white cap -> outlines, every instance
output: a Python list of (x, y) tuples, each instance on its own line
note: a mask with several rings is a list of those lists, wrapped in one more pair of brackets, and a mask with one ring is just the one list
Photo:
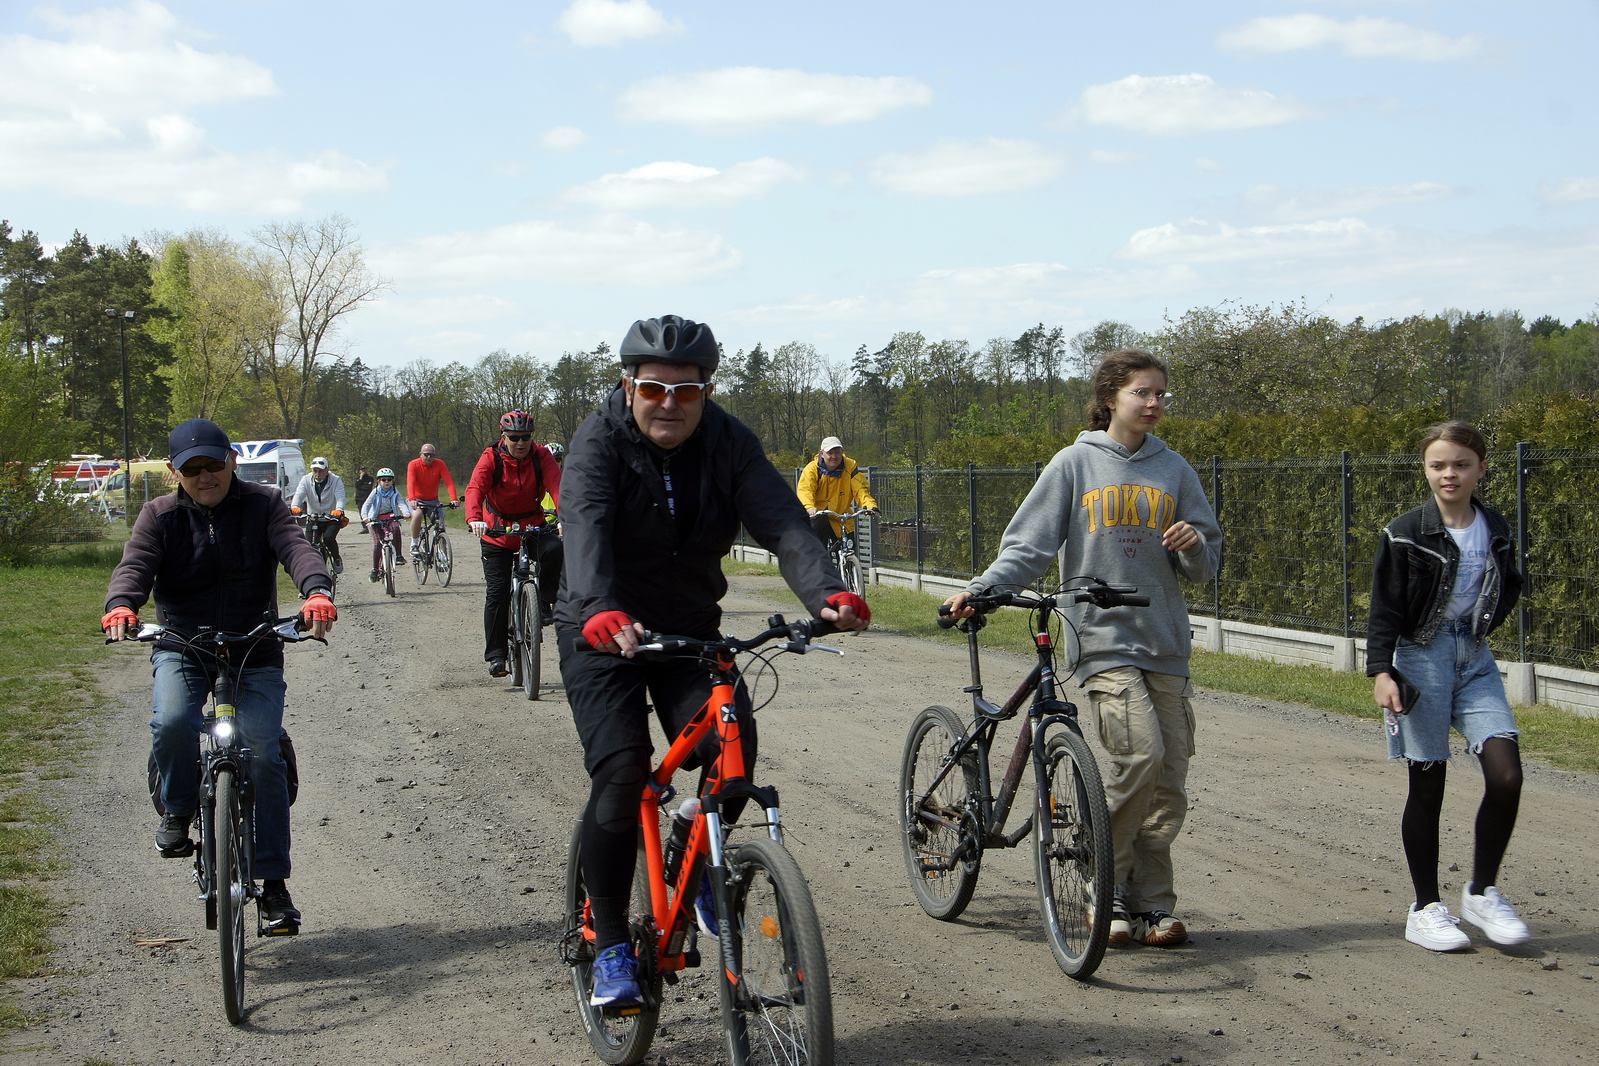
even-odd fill
[(325, 457), (318, 456), (313, 458), (310, 465), (312, 469), (328, 469), (329, 463)]
[(843, 444), (839, 438), (835, 436), (828, 436), (822, 440), (820, 447), (820, 451), (825, 452), (835, 449), (843, 449)]

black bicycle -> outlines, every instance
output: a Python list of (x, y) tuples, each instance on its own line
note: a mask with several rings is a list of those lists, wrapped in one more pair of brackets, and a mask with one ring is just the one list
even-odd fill
[(330, 515), (306, 513), (294, 514), (294, 520), (300, 527), (305, 537), (319, 551), (336, 596), (339, 575), (342, 568), (326, 538), (328, 534), (342, 528), (341, 520)]
[(430, 572), (436, 572), (441, 586), (448, 588), (453, 570), (453, 555), (446, 532), (443, 516), (444, 507), (456, 508), (458, 504), (453, 501), (445, 504), (434, 501), (420, 501), (418, 507), (422, 510), (423, 516), (417, 551), (412, 557), (413, 570), (419, 585), (426, 585)]
[(834, 565), (849, 591), (863, 595), (865, 587), (864, 573), (859, 561), (857, 549), (857, 520), (875, 512), (869, 509), (857, 508), (846, 513), (841, 513), (826, 509), (818, 511), (817, 514), (840, 520), (841, 537), (830, 538), (828, 549)]
[(540, 595), (542, 571), (538, 548), (539, 538), (560, 535), (551, 523), (556, 517), (556, 512), (545, 510), (546, 522), (538, 525), (515, 522), (486, 530), (489, 535), (518, 535), (520, 539), (519, 551), (513, 567), (508, 622), (508, 649), (512, 671), (512, 684), (521, 686), (528, 700), (538, 700), (540, 695), (542, 631), (553, 619), (546, 617)]
[[(215, 670), (210, 706), (202, 711), (203, 726), (198, 750), (199, 800), (195, 814), (199, 843), (190, 845), (194, 859), (193, 877), (206, 911), (206, 928), (218, 930), (224, 1010), (230, 1023), (239, 1024), (244, 1016), (244, 912), (248, 903), (261, 897), (254, 876), (254, 789), (251, 778), (252, 750), (243, 746), (237, 727), (233, 693), (248, 653), (235, 664), (227, 649), (265, 639), (291, 643), (306, 640), (327, 641), (302, 630), (299, 616), (275, 619), (268, 616), (250, 632), (236, 633), (204, 628), (181, 640), (183, 654)], [(256, 936), (292, 935), (298, 932), (297, 924), (271, 925), (257, 906)], [(144, 624), (127, 639), (150, 643), (165, 635), (178, 640), (179, 635), (160, 624)], [(159, 784), (152, 766), (152, 798), (160, 812)]]
[[(958, 626), (967, 636), (972, 684), (962, 690), (970, 694), (975, 716), (968, 726), (946, 706), (929, 706), (915, 717), (906, 742), (900, 771), (902, 845), (911, 886), (919, 904), (932, 917), (948, 922), (962, 913), (972, 898), (985, 849), (1014, 847), (1032, 835), (1040, 904), (1050, 946), (1060, 968), (1070, 977), (1085, 981), (1101, 962), (1108, 940), (1114, 892), (1114, 862), (1107, 805), (1100, 772), (1078, 723), (1077, 707), (1058, 695), (1050, 622), (1060, 605), (1085, 603), (1099, 609), (1149, 604), (1132, 586), (1112, 586), (1090, 578), (1047, 595), (1026, 591), (992, 591), (967, 598), (976, 615), (956, 621), (940, 606), (940, 627)], [(984, 698), (977, 635), (988, 613), (1003, 605), (1028, 608), (1038, 662), (1002, 706)], [(1014, 717), (1030, 695), (1032, 700), (997, 795), (992, 790), (989, 755), (1000, 723)], [(1025, 768), (1030, 762), (1035, 780), (1035, 808), (1021, 825), (1007, 834), (1005, 826)]]

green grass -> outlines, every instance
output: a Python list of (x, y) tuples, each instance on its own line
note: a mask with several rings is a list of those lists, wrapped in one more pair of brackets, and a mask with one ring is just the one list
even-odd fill
[[(1361, 675), (1308, 666), (1289, 665), (1235, 655), (1194, 651), (1191, 663), (1193, 681), (1201, 688), (1263, 698), (1373, 720), (1380, 716), (1372, 700), (1372, 682)], [(1543, 704), (1515, 709), (1522, 750), (1530, 757), (1561, 769), (1599, 774), (1599, 721)], [(936, 608), (943, 598), (897, 586), (877, 585), (868, 590), (874, 627), (963, 647), (966, 639), (958, 630), (942, 630), (936, 626)], [(1003, 610), (991, 616), (979, 639), (984, 649), (999, 648), (1027, 654), (1031, 643), (1025, 611)]]
[[(121, 542), (53, 548), (48, 565), (0, 571), (0, 684), (8, 697), (0, 705), (0, 980), (36, 975), (47, 965), (51, 930), (60, 917), (59, 908), (38, 882), (55, 874), (60, 854), (51, 833), (53, 821), (43, 797), (44, 782), (71, 775), (88, 742), (101, 702), (94, 678), (94, 666), (108, 654), (97, 626), (106, 585)], [(0, 1031), (25, 1027), (32, 1020), (12, 1003), (0, 1002)]]

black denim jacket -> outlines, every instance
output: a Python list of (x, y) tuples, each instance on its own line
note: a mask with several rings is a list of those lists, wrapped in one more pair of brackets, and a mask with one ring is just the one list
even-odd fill
[[(1428, 644), (1441, 627), (1458, 568), (1459, 549), (1444, 525), (1436, 501), (1430, 498), (1423, 505), (1396, 517), (1382, 532), (1375, 561), (1367, 631), (1367, 673), (1370, 677), (1391, 670), (1395, 644), (1400, 637), (1417, 644)], [(1480, 640), (1497, 628), (1519, 599), (1523, 589), (1523, 576), (1517, 568), (1508, 524), (1499, 513), (1474, 497), (1471, 503), (1483, 513), (1488, 528), (1492, 565), (1484, 572), (1483, 585), (1472, 613), (1472, 632)]]

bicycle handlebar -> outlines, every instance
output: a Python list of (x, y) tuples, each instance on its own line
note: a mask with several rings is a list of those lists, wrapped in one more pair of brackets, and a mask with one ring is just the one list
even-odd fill
[(768, 628), (754, 637), (742, 639), (725, 635), (713, 640), (677, 635), (669, 635), (645, 631), (638, 652), (671, 655), (691, 654), (697, 657), (718, 654), (730, 656), (739, 652), (750, 651), (777, 638), (788, 638), (783, 651), (801, 654), (811, 651), (824, 651), (840, 655), (845, 653), (840, 649), (811, 642), (814, 637), (838, 631), (832, 624), (822, 619), (812, 618), (790, 623), (785, 621), (781, 614), (774, 614), (768, 620)]
[[(1062, 598), (1072, 603), (1091, 603), (1102, 609), (1124, 606), (1149, 606), (1150, 597), (1135, 595), (1138, 586), (1126, 585), (1111, 585), (1099, 579), (1092, 579), (1088, 584), (1061, 589), (1048, 595), (1026, 590), (1014, 591), (990, 591), (971, 595), (964, 604), (983, 615), (1003, 606), (1014, 606), (1032, 609), (1053, 609)], [(952, 615), (948, 604), (941, 604), (938, 609), (937, 625), (946, 629), (954, 627), (960, 620)]]
[[(186, 639), (188, 644), (208, 643), (220, 646), (225, 644), (242, 643), (267, 638), (289, 643), (311, 640), (327, 643), (325, 638), (311, 635), (300, 614), (281, 618), (266, 618), (249, 632), (231, 632), (202, 627)], [(123, 639), (141, 642), (153, 642), (169, 631), (169, 626), (156, 623), (142, 623), (137, 631)]]
[(828, 509), (819, 509), (814, 514), (847, 520), (854, 519), (864, 515), (869, 515), (877, 513), (875, 508), (856, 508), (846, 513), (842, 513)]

